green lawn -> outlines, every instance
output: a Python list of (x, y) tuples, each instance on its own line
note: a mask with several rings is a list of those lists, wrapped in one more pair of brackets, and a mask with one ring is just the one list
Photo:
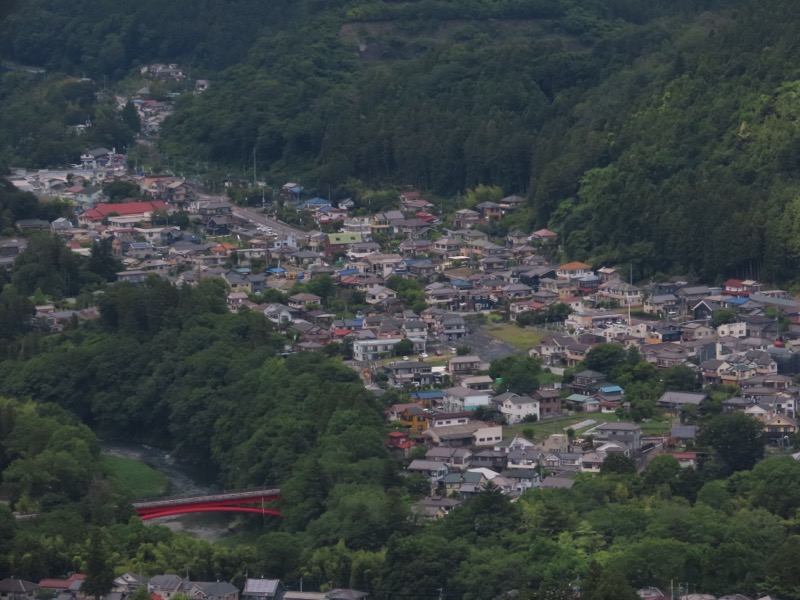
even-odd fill
[(490, 324), (485, 327), (486, 333), (500, 340), (510, 344), (521, 350), (527, 350), (538, 345), (546, 334), (541, 331), (528, 330), (511, 323), (503, 323), (501, 324)]
[(104, 462), (111, 472), (113, 477), (123, 486), (131, 491), (135, 499), (151, 498), (165, 494), (168, 488), (168, 480), (163, 474), (136, 460), (109, 455), (103, 457)]
[[(511, 438), (515, 435), (525, 435), (524, 431), (533, 430), (535, 440), (542, 440), (550, 435), (564, 433), (575, 425), (585, 421), (595, 421), (590, 425), (574, 431), (579, 435), (603, 422), (619, 422), (619, 418), (613, 414), (587, 413), (580, 414), (543, 420), (538, 422), (508, 426), (504, 427), (504, 438)], [(655, 420), (641, 423), (643, 435), (664, 435), (670, 432), (670, 420)]]

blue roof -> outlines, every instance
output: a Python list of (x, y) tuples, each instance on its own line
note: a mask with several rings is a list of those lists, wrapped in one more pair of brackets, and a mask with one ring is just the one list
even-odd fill
[(472, 283), (469, 281), (461, 279), (455, 279), (451, 281), (451, 283), (454, 287), (461, 288), (469, 288), (473, 287)]
[(411, 398), (424, 399), (435, 399), (444, 397), (444, 392), (440, 390), (431, 390), (429, 391), (420, 391), (411, 393)]
[(279, 267), (275, 268), (273, 268), (267, 269), (266, 273), (274, 273), (272, 274), (285, 273), (286, 269)]
[(748, 297), (733, 297), (726, 299), (724, 302), (727, 304), (742, 305), (749, 301), (751, 299)]
[(619, 386), (615, 385), (611, 386), (607, 386), (599, 388), (600, 393), (621, 393), (625, 390)]
[(357, 274), (360, 272), (358, 269), (345, 269), (338, 271), (338, 275), (345, 276)]

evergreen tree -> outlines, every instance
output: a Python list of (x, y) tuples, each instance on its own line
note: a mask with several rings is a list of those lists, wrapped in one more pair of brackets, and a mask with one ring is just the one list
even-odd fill
[(110, 552), (107, 535), (103, 529), (96, 527), (90, 532), (88, 554), (86, 568), (86, 578), (82, 587), (82, 591), (85, 595), (94, 597), (95, 600), (99, 600), (113, 588), (114, 575), (113, 566), (109, 559)]
[(128, 100), (122, 110), (121, 117), (123, 121), (130, 129), (133, 133), (139, 133), (141, 129), (141, 122), (135, 106), (131, 100)]

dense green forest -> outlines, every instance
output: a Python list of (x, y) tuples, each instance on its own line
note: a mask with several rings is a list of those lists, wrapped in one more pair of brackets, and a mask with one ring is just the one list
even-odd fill
[[(798, 6), (789, 0), (694, 0), (642, 3), (629, 0), (478, 0), (457, 4), (443, 0), (404, 2), (269, 2), (137, 3), (134, 10), (119, 2), (6, 2), (0, 26), (0, 52), (12, 60), (74, 75), (119, 79), (150, 61), (181, 61), (214, 81), (207, 93), (182, 97), (163, 131), (162, 150), (192, 173), (202, 164), (223, 176), (247, 172), (255, 157), (261, 173), (275, 181), (301, 178), (306, 185), (349, 195), (360, 186), (411, 185), (448, 197), (479, 184), (499, 185), (508, 193), (528, 193), (528, 207), (506, 221), (507, 228), (549, 226), (561, 233), (566, 255), (594, 263), (632, 264), (638, 280), (661, 273), (677, 273), (711, 280), (735, 274), (788, 283), (797, 278), (793, 264), (800, 250), (796, 200), (800, 147), (796, 123)], [(79, 84), (62, 85), (58, 98), (42, 98), (31, 88), (3, 111), (12, 131), (19, 132), (18, 111), (30, 123), (36, 114), (57, 114), (62, 122), (99, 109), (82, 105)], [(17, 133), (3, 143), (7, 156), (27, 156), (29, 165), (63, 160), (76, 140), (63, 140), (66, 123), (54, 121), (40, 144), (27, 144)], [(126, 141), (120, 121), (106, 118), (104, 139)], [(14, 71), (0, 89), (17, 90), (32, 75)]]
[[(575, 584), (592, 600), (633, 599), (631, 586), (688, 584), (693, 592), (771, 594), (792, 600), (800, 597), (796, 568), (800, 546), (795, 520), (800, 501), (800, 463), (788, 457), (757, 462), (763, 451), (757, 422), (741, 414), (708, 416), (701, 443), (716, 450), (698, 471), (683, 468), (670, 456), (659, 456), (639, 475), (630, 460), (620, 456), (606, 462), (599, 476), (580, 476), (572, 490), (533, 490), (514, 502), (491, 486), (441, 522), (416, 520), (409, 505), (427, 489), (426, 482), (401, 476), (402, 463), (384, 449), (383, 404), (364, 389), (353, 370), (316, 352), (282, 357), (283, 339), (260, 313), (227, 313), (222, 285), (208, 279), (195, 288), (177, 289), (154, 278), (144, 288), (115, 283), (102, 295), (100, 318), (49, 336), (33, 333), (17, 338), (6, 348), (12, 356), (0, 364), (0, 394), (20, 400), (0, 400), (0, 472), (13, 509), (39, 511), (38, 518), (16, 522), (7, 506), (0, 504), (0, 574), (32, 579), (86, 569), (99, 582), (107, 572), (190, 572), (194, 579), (222, 578), (241, 584), (247, 572), (312, 585), (350, 586), (370, 591), (375, 599), (436, 596), (488, 600), (515, 588), (522, 599), (569, 598)], [(156, 443), (215, 472), (226, 486), (282, 484), (281, 519), (253, 521), (248, 529), (263, 528), (253, 542), (230, 547), (193, 539), (157, 526), (145, 526), (131, 513), (129, 496), (115, 486), (102, 463), (96, 437), (87, 425), (109, 437), (118, 434)], [(628, 370), (627, 359), (602, 346), (587, 364)]]

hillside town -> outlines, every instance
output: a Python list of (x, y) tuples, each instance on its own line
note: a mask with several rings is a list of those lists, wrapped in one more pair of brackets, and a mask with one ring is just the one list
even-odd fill
[[(327, 592), (313, 592), (298, 590), (290, 590), (279, 580), (246, 578), (242, 591), (227, 581), (200, 582), (181, 577), (175, 574), (164, 574), (147, 577), (128, 572), (114, 579), (112, 589), (102, 600), (122, 600), (133, 596), (138, 590), (146, 590), (145, 598), (153, 600), (169, 600), (177, 597), (194, 600), (368, 600), (368, 593), (352, 589), (333, 589)], [(4, 600), (35, 600), (41, 598), (54, 598), (58, 600), (87, 600), (93, 596), (82, 590), (86, 577), (83, 573), (76, 573), (65, 579), (47, 578), (36, 583), (14, 578), (0, 580), (0, 597)]]
[[(386, 444), (405, 455), (421, 443), (430, 448), (424, 458), (413, 461), (408, 469), (429, 478), (433, 493), (466, 498), (489, 480), (513, 495), (538, 485), (566, 485), (576, 472), (596, 472), (608, 453), (619, 452), (639, 462), (645, 451), (668, 440), (681, 464), (690, 465), (698, 458), (691, 450), (697, 427), (679, 424), (687, 408), (700, 412), (711, 397), (702, 390), (713, 384), (737, 390), (723, 402), (725, 411), (742, 411), (763, 423), (769, 444), (780, 445), (797, 432), (796, 405), (800, 390), (792, 378), (800, 371), (800, 304), (784, 290), (767, 289), (758, 281), (730, 279), (715, 287), (675, 280), (633, 285), (619, 269), (571, 261), (558, 263), (558, 233), (544, 229), (529, 234), (513, 230), (500, 240), (481, 230), (523, 204), (517, 195), (442, 214), (416, 190), (399, 193), (395, 208), (371, 214), (356, 211), (353, 200), (304, 199), (301, 185), (290, 182), (281, 187), (279, 202), (312, 219), (318, 229), (308, 232), (268, 217), (269, 212), (240, 208), (225, 198), (204, 195), (190, 182), (174, 176), (127, 176), (113, 172), (119, 157), (103, 148), (86, 152), (105, 168), (59, 173), (19, 174), (11, 180), (19, 187), (70, 200), (74, 207), (74, 219), (17, 221), (18, 236), (0, 240), (0, 264), (12, 270), (14, 257), (25, 250), (29, 231), (52, 231), (75, 253), (88, 255), (93, 243), (105, 240), (126, 269), (117, 273), (117, 281), (143, 285), (152, 276), (189, 287), (208, 277), (226, 282), (228, 309), (259, 311), (287, 334), (286, 352), (329, 350), (334, 345), (378, 395), (386, 388), (411, 392), (411, 402), (387, 408), (388, 419), (403, 426)], [(602, 418), (625, 413), (625, 390), (603, 373), (579, 368), (591, 349), (605, 343), (633, 349), (659, 370), (680, 366), (690, 369), (698, 383), (693, 391), (666, 391), (656, 406), (677, 421), (671, 432), (648, 441), (636, 423), (607, 424)], [(486, 374), (492, 359), (485, 346), (467, 344), (488, 316), (535, 333), (537, 341), (526, 352), (556, 377), (575, 368), (569, 382), (553, 381), (528, 395), (504, 388)], [(534, 443), (516, 431), (504, 432), (502, 428), (578, 414), (587, 417), (578, 437), (559, 434)], [(58, 332), (72, 319), (93, 319), (97, 311), (47, 303), (36, 306), (35, 324)], [(102, 188), (110, 179), (135, 183), (140, 197), (134, 201), (104, 202)], [(473, 418), (478, 411), (499, 415), (497, 424)], [(325, 296), (313, 293), (315, 283), (326, 282)], [(561, 477), (540, 478), (541, 468)]]

